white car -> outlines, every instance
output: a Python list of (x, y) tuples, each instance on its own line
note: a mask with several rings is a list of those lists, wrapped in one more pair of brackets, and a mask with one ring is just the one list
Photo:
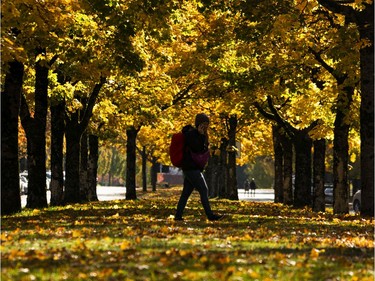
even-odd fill
[(354, 194), (353, 199), (353, 209), (355, 213), (359, 213), (361, 208), (361, 190), (359, 190)]
[(51, 176), (51, 171), (47, 171), (46, 174), (46, 189), (49, 190), (50, 190)]
[(20, 189), (21, 195), (26, 195), (28, 190), (28, 183), (27, 179), (24, 175), (20, 175), (19, 177), (20, 185)]
[(325, 198), (325, 203), (329, 204), (333, 204), (333, 184), (325, 184), (325, 190), (324, 188)]
[[(28, 186), (28, 171), (26, 170), (19, 174), (20, 182), (20, 188), (22, 196), (27, 194)], [(46, 189), (49, 190), (50, 190), (51, 174), (51, 172), (49, 171), (47, 171), (46, 176)]]

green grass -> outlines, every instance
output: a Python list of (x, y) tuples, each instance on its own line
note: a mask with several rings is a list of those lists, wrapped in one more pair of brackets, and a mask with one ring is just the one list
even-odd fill
[(331, 213), (313, 213), (309, 209), (297, 210), (279, 204), (221, 200), (211, 200), (212, 208), (227, 215), (222, 221), (208, 222), (195, 192), (185, 209), (185, 222), (172, 221), (180, 190), (173, 188), (138, 195), (140, 199), (135, 201), (117, 200), (48, 208), (41, 210), (27, 210), (15, 215), (2, 217), (1, 250), (1, 280), (173, 280), (343, 280), (374, 280), (374, 235), (373, 220), (363, 219), (356, 215), (336, 216)]

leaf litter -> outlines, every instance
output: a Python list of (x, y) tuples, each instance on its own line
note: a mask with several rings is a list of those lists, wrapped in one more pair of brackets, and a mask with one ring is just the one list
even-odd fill
[(226, 215), (225, 219), (214, 223), (206, 220), (198, 195), (194, 193), (188, 203), (183, 222), (174, 222), (173, 215), (181, 189), (177, 187), (146, 193), (140, 193), (138, 201), (121, 200), (96, 202), (35, 210), (27, 210), (15, 215), (2, 217), (1, 248), (1, 280), (354, 280), (374, 280), (374, 251), (373, 220), (361, 218), (357, 215), (336, 216), (331, 213), (314, 213), (308, 208), (298, 210), (281, 204), (211, 199), (212, 208)]

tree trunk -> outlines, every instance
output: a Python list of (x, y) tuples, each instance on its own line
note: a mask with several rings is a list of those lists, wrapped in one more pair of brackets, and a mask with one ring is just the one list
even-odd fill
[(296, 160), (295, 161), (296, 170), (295, 175), (294, 202), (293, 206), (298, 208), (312, 205), (311, 204), (311, 189), (312, 185), (311, 178), (311, 157), (312, 141), (308, 133), (316, 126), (318, 125), (318, 120), (316, 120), (310, 124), (307, 128), (301, 130), (294, 127), (283, 119), (278, 112), (273, 103), (272, 98), (268, 95), (267, 102), (271, 113), (266, 112), (260, 105), (259, 103), (253, 103), (262, 115), (271, 120), (276, 121), (278, 125), (282, 127), (291, 139), (294, 147)]
[(50, 185), (51, 195), (50, 206), (58, 206), (63, 204), (63, 187), (64, 183), (63, 166), (63, 145), (65, 126), (64, 117), (65, 103), (64, 101), (50, 106), (51, 114), (51, 181)]
[(282, 197), (283, 199), (283, 151), (281, 143), (280, 132), (280, 126), (273, 125), (272, 129), (273, 137), (274, 159), (274, 170), (275, 174), (274, 187), (274, 195), (275, 193), (274, 201), (275, 203), (279, 203), (283, 202)]
[(361, 39), (365, 39), (370, 40), (371, 44), (360, 49), (361, 86), (360, 126), (361, 144), (361, 196), (363, 200), (361, 200), (361, 215), (373, 217), (374, 215), (374, 2), (370, 5), (366, 5), (366, 9), (364, 11), (365, 15), (358, 17), (360, 35)]
[(46, 186), (46, 125), (48, 105), (48, 78), (49, 68), (45, 66), (42, 62), (37, 62), (35, 66), (36, 75), (35, 90), (35, 111), (33, 120), (31, 125), (25, 128), (28, 140), (28, 187), (27, 208), (42, 208), (47, 207)]
[(136, 140), (139, 129), (137, 129), (133, 127), (132, 127), (126, 130), (127, 137), (127, 142), (126, 146), (127, 150), (126, 155), (127, 153), (126, 174), (126, 199), (129, 200), (133, 200), (137, 199), (136, 192)]
[(98, 137), (94, 135), (90, 134), (89, 137), (89, 146), (88, 167), (88, 200), (91, 201), (98, 201), (97, 192), (97, 172), (98, 168), (99, 150), (99, 144)]
[(218, 180), (217, 188), (218, 190), (218, 196), (221, 198), (228, 198), (227, 181), (227, 176), (228, 178), (227, 171), (227, 154), (228, 140), (224, 138), (221, 139), (220, 152), (220, 157), (219, 166), (218, 171), (219, 169)]
[(213, 155), (210, 155), (210, 157), (208, 160), (207, 166), (206, 167), (204, 171), (204, 175), (206, 182), (206, 183), (208, 187), (208, 193), (210, 198), (213, 192), (213, 164), (214, 166), (213, 159)]
[(294, 202), (294, 207), (300, 208), (308, 206), (311, 206), (311, 189), (312, 185), (311, 176), (311, 157), (312, 141), (308, 134), (308, 130), (301, 130), (296, 133), (295, 138), (293, 143), (295, 148), (296, 158), (295, 167), (296, 165), (295, 179)]
[(85, 110), (81, 110), (84, 116), (79, 117), (79, 112), (75, 112), (70, 115), (70, 117), (66, 116), (66, 169), (65, 190), (64, 199), (66, 203), (77, 203), (81, 202), (80, 195), (80, 182), (79, 178), (80, 174), (80, 144), (81, 136), (88, 126), (96, 100), (102, 87), (106, 81), (106, 78), (100, 77), (100, 83), (96, 84), (87, 102), (84, 102)]
[(348, 138), (350, 126), (348, 123), (348, 113), (350, 109), (354, 88), (346, 87), (339, 95), (337, 103), (337, 110), (334, 125), (333, 165), (333, 174), (334, 180), (333, 195), (334, 197), (333, 210), (335, 214), (345, 214), (349, 213), (349, 194), (348, 171), (348, 151), (349, 149)]
[(313, 166), (313, 203), (312, 207), (313, 211), (318, 212), (325, 212), (325, 195), (324, 190), (325, 168), (325, 154), (326, 146), (325, 139), (315, 140), (313, 144), (314, 145)]
[(347, 22), (351, 22), (357, 25), (361, 40), (365, 42), (369, 41), (370, 43), (360, 49), (361, 98), (360, 115), (361, 154), (361, 196), (364, 200), (361, 200), (361, 215), (374, 217), (374, 2), (369, 4), (363, 3), (364, 9), (360, 10), (355, 10), (331, 0), (319, 0), (320, 4), (335, 13), (339, 13), (344, 15)]
[(86, 129), (81, 136), (80, 147), (80, 192), (81, 202), (87, 202), (89, 201), (88, 196), (88, 146), (88, 137)]
[(159, 164), (157, 162), (157, 158), (153, 157), (152, 159), (151, 174), (151, 179), (152, 191), (154, 192), (156, 191), (157, 175), (157, 174), (159, 170)]
[(144, 192), (147, 192), (147, 159), (146, 148), (144, 145), (143, 148), (141, 155), (142, 155), (142, 182), (143, 188), (142, 188)]
[(22, 89), (24, 70), (23, 64), (17, 61), (9, 62), (9, 69), (5, 77), (4, 90), (1, 94), (1, 213), (4, 215), (15, 213), (21, 210), (20, 188), (19, 181), (18, 141), (18, 119), (20, 103), (20, 97)]
[(283, 178), (283, 185), (282, 190), (283, 194), (282, 198), (282, 202), (287, 205), (293, 205), (293, 183), (292, 179), (293, 175), (293, 145), (290, 138), (286, 134), (285, 132), (284, 132), (280, 134), (281, 138), (283, 159), (283, 164), (282, 162), (283, 168), (282, 176)]
[[(71, 121), (67, 124), (66, 131), (66, 165), (65, 186), (64, 201), (67, 203), (81, 203), (80, 194), (80, 182), (79, 178), (80, 172), (80, 142), (81, 134), (77, 126), (78, 122)], [(75, 116), (74, 119), (79, 117)]]
[(237, 116), (234, 115), (229, 118), (229, 129), (228, 133), (229, 139), (228, 147), (229, 145), (228, 154), (228, 175), (227, 182), (229, 194), (228, 199), (233, 200), (238, 200), (238, 188), (237, 184), (236, 165), (236, 160), (237, 152), (235, 148), (236, 148), (236, 134), (238, 119), (237, 121)]
[(210, 158), (207, 167), (205, 171), (205, 176), (209, 191), (209, 197), (212, 198), (217, 197), (219, 196), (218, 187), (218, 181), (220, 165), (219, 163), (220, 161), (219, 155), (213, 154)]

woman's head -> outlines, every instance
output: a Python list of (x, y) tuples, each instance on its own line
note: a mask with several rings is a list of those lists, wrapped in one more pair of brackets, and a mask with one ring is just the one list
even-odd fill
[(197, 114), (195, 118), (195, 127), (198, 128), (200, 124), (207, 123), (208, 126), (210, 119), (209, 121), (209, 117), (206, 114), (202, 113), (198, 114)]

